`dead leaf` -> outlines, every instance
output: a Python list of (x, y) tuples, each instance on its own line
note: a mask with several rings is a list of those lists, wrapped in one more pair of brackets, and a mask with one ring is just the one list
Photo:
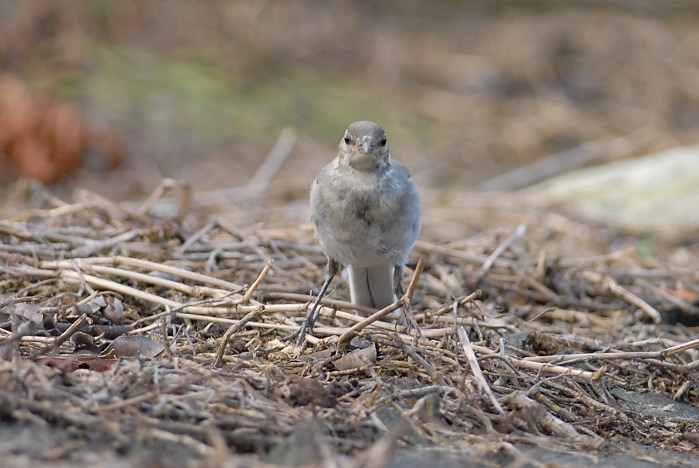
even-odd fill
[(117, 297), (109, 295), (111, 296), (107, 296), (107, 304), (103, 311), (103, 315), (113, 323), (115, 324), (119, 324), (123, 323), (124, 315), (124, 309), (121, 300)]
[(355, 350), (342, 357), (334, 362), (335, 367), (339, 370), (346, 370), (358, 368), (362, 368), (374, 365), (376, 362), (377, 356), (376, 347), (373, 343), (364, 348)]
[(125, 158), (125, 150), (119, 138), (111, 133), (97, 131), (89, 126), (76, 105), (70, 102), (34, 96), (22, 79), (11, 73), (0, 74), (0, 152), (7, 156), (20, 174), (46, 184), (53, 182), (62, 176), (71, 172), (79, 166), (84, 154), (90, 150), (99, 164), (91, 164), (95, 166), (113, 168), (119, 165)]
[(0, 311), (0, 320), (5, 321), (11, 318), (12, 314), (19, 318), (21, 322), (32, 322), (37, 328), (41, 328), (43, 326), (44, 316), (37, 305), (29, 303), (16, 303), (3, 307)]
[(148, 337), (140, 335), (122, 335), (115, 339), (107, 349), (109, 351), (113, 351), (116, 357), (140, 357), (153, 358), (164, 352), (164, 346), (159, 342)]
[(330, 408), (336, 405), (337, 399), (321, 384), (317, 380), (292, 374), (286, 378), (283, 384), (276, 388), (273, 392), (276, 396), (285, 400), (295, 406), (301, 406), (311, 404), (322, 407)]
[(46, 365), (60, 369), (66, 372), (72, 372), (79, 369), (85, 369), (97, 372), (104, 372), (110, 370), (119, 360), (114, 358), (110, 358), (90, 356), (53, 356), (49, 357), (43, 356), (39, 356), (36, 361), (45, 363)]

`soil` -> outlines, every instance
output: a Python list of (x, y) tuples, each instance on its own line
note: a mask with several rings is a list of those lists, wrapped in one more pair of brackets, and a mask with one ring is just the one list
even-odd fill
[[(552, 155), (576, 159), (569, 167), (593, 165), (695, 142), (699, 123), (697, 10), (687, 2), (520, 2), (431, 3), (427, 2), (218, 2), (214, 3), (23, 1), (0, 4), (0, 53), (5, 77), (24, 88), (22, 109), (50, 109), (62, 118), (34, 119), (35, 112), (11, 112), (0, 134), (3, 151), (0, 235), (0, 451), (4, 466), (595, 466), (699, 466), (697, 361), (699, 310), (698, 242), (695, 232), (638, 232), (584, 220), (538, 197), (500, 187), (498, 193), (478, 191), (507, 171)], [(410, 303), (421, 333), (381, 319), (358, 331), (346, 347), (337, 343), (368, 311), (355, 311), (341, 278), (334, 282), (314, 332), (299, 346), (283, 339), (299, 327), (323, 280), (325, 263), (308, 221), (307, 189), (316, 170), (330, 159), (347, 123), (367, 118), (381, 122), (388, 131), (393, 155), (409, 167), (419, 185), (424, 208), (423, 232), (407, 267), (406, 282), (415, 281)], [(56, 153), (81, 158), (79, 167), (55, 165), (56, 180), (47, 187), (16, 178), (38, 152), (16, 151), (47, 143)], [(258, 174), (277, 144), (278, 168)], [(106, 155), (115, 150), (126, 158), (116, 170)], [(631, 134), (634, 144), (620, 147), (612, 143)], [(65, 128), (81, 129), (62, 141)]]

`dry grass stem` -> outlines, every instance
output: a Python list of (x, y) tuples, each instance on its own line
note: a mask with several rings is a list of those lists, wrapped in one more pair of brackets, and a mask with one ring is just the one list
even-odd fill
[(636, 295), (616, 283), (612, 278), (593, 272), (586, 272), (585, 277), (589, 280), (599, 283), (621, 298), (636, 306), (650, 318), (655, 323), (660, 323), (662, 319), (659, 312), (645, 301)]
[(262, 270), (259, 275), (245, 293), (243, 297), (243, 303), (249, 302), (258, 287), (262, 282), (270, 269), (275, 260), (270, 259)]
[(497, 411), (502, 415), (506, 414), (504, 410), (498, 401), (483, 374), (467, 334), (464, 328), (461, 325), (458, 329), (458, 336), (470, 367), (478, 384), (481, 389), (487, 396)]
[(477, 285), (483, 277), (491, 270), (497, 258), (498, 258), (510, 247), (519, 240), (528, 232), (528, 225), (520, 225), (501, 243), (485, 261), (480, 270), (476, 282)]

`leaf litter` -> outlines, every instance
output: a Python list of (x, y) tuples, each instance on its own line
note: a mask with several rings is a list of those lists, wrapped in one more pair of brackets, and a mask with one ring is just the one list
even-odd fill
[[(426, 211), (425, 232), (408, 266), (406, 298), (420, 328), (410, 330), (373, 311), (359, 310), (344, 300), (347, 288), (340, 280), (325, 300), (314, 332), (301, 347), (285, 339), (300, 327), (324, 276), (324, 258), (307, 227), (236, 232), (223, 221), (188, 219), (184, 201), (171, 220), (148, 214), (165, 192), (159, 192), (139, 210), (84, 192), (75, 203), (62, 202), (45, 191), (33, 197), (34, 207), (18, 209), (0, 221), (0, 286), (0, 414), (4, 425), (34, 428), (35, 438), (51, 430), (71, 437), (49, 439), (42, 446), (13, 450), (10, 465), (35, 460), (91, 463), (99, 452), (106, 467), (111, 456), (189, 466), (216, 465), (235, 458), (237, 466), (295, 465), (324, 466), (387, 466), (407, 452), (436, 447), (467, 451), (474, 467), (499, 462), (541, 467), (526, 448), (601, 457), (620, 446), (667, 448), (688, 455), (697, 453), (699, 417), (697, 376), (699, 340), (693, 327), (699, 323), (699, 269), (679, 249), (664, 264), (624, 247), (603, 252), (591, 246), (614, 240), (609, 232), (548, 211), (514, 209), (512, 196), (470, 196), (467, 205), (455, 195), (450, 203)], [(440, 237), (449, 235), (450, 223), (470, 224), (478, 233), (446, 244)], [(643, 452), (643, 460), (653, 460), (654, 453)]]

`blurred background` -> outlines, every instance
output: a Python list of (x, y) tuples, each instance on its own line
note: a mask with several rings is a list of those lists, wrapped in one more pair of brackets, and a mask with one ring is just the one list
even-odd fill
[(282, 154), (270, 184), (284, 201), (304, 201), (314, 173), (333, 157), (346, 124), (359, 119), (376, 120), (387, 129), (393, 156), (404, 162), (422, 187), (442, 191), (520, 188), (537, 179), (497, 177), (542, 159), (557, 172), (636, 156), (697, 142), (699, 125), (699, 5), (688, 1), (522, 1), (296, 1), (215, 0), (196, 2), (173, 0), (0, 0), (0, 182), (6, 187), (23, 174), (49, 184), (60, 194), (82, 187), (117, 200), (137, 200), (150, 193), (164, 177), (188, 181), (195, 192), (247, 186), (279, 140)]

